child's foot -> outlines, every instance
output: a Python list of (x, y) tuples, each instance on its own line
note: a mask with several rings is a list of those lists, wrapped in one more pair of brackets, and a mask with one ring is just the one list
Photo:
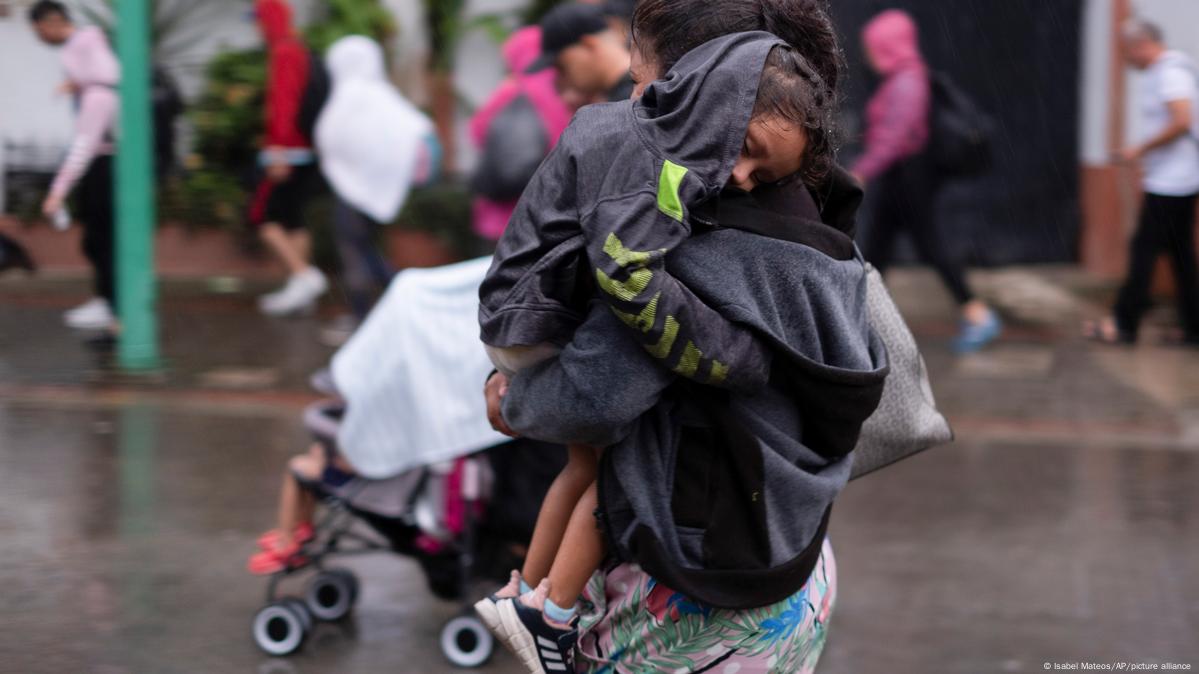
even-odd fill
[(519, 571), (513, 570), (507, 585), (477, 602), (474, 606), (476, 612), (489, 630), (506, 645), (506, 635), (497, 610), (497, 604), (503, 599), (515, 599), (521, 595), (522, 579)]
[(566, 672), (572, 670), (573, 651), (579, 634), (572, 624), (555, 622), (545, 615), (545, 611), (549, 588), (548, 582), (543, 580), (536, 590), (516, 599), (504, 599), (497, 603), (497, 610), (505, 634), (503, 641), (525, 666), (527, 671), (536, 674), (548, 674), (552, 672)]
[(258, 575), (270, 575), (284, 570), (290, 567), (299, 567), (308, 562), (300, 553), (302, 546), (299, 542), (294, 542), (284, 548), (275, 548), (260, 551), (249, 558), (246, 568), (252, 573)]
[[(281, 531), (277, 529), (272, 529), (259, 536), (257, 543), (260, 549), (266, 551), (272, 550), (277, 547), (281, 537)], [(305, 522), (297, 526), (293, 532), (292, 536), (292, 540), (301, 545), (311, 540), (314, 536), (314, 529), (311, 523)]]

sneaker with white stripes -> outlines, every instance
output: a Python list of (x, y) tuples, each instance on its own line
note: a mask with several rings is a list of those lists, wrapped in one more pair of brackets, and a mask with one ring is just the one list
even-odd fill
[(548, 623), (540, 610), (526, 605), (519, 598), (501, 600), (495, 604), (503, 632), (502, 638), (531, 674), (546, 674), (572, 671), (573, 652), (578, 636), (578, 629), (556, 627)]

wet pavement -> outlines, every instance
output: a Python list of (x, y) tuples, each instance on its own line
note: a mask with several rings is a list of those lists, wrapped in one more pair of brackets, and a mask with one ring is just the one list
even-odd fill
[[(938, 399), (958, 430), (959, 441), (852, 484), (838, 502), (831, 531), (841, 575), (838, 602), (820, 672), (825, 674), (1035, 672), (1049, 663), (1199, 663), (1199, 353), (1152, 346), (1123, 349), (1096, 348), (1071, 337), (1078, 318), (1095, 312), (1095, 293), (1068, 270), (1014, 270), (978, 276), (981, 293), (996, 300), (1010, 320), (1005, 340), (981, 355), (956, 359), (943, 347), (955, 328), (941, 293), (923, 272), (901, 272), (891, 283), (925, 350)], [(458, 608), (432, 598), (415, 563), (383, 554), (345, 562), (362, 577), (363, 591), (352, 622), (321, 626), (299, 654), (282, 660), (261, 655), (250, 638), (250, 619), (263, 600), (265, 583), (242, 570), (256, 535), (270, 525), (283, 463), (307, 443), (296, 414), (309, 399), (305, 378), (332, 353), (315, 340), (321, 318), (274, 322), (255, 315), (250, 294), (216, 294), (206, 285), (167, 286), (163, 324), (168, 366), (160, 376), (136, 382), (105, 370), (105, 355), (85, 348), (58, 324), (60, 312), (82, 298), (82, 286), (72, 281), (0, 282), (0, 536), (0, 598), (0, 672), (451, 672), (436, 643), (439, 628)], [(482, 672), (517, 672), (513, 658), (499, 651)]]

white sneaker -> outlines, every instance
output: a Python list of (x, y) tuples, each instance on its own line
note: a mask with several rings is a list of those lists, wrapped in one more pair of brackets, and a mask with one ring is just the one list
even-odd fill
[(264, 313), (274, 316), (282, 316), (309, 310), (314, 308), (316, 301), (328, 288), (328, 283), (324, 275), (314, 267), (310, 267), (302, 272), (292, 275), (283, 289), (275, 293), (263, 296), (259, 301), (260, 308)]
[(64, 313), (63, 318), (65, 324), (70, 328), (86, 330), (99, 330), (111, 327), (115, 321), (115, 317), (108, 302), (104, 298), (96, 297), (81, 305)]
[(288, 296), (295, 293), (299, 282), (299, 275), (291, 275), (283, 287), (273, 292), (265, 294), (259, 297), (258, 304), (261, 311), (269, 315), (273, 313), (273, 308), (278, 305)]

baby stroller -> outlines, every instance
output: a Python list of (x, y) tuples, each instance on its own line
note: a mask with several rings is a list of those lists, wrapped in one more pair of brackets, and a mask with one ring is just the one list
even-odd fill
[[(471, 589), (479, 579), (502, 585), (509, 570), (521, 564), (514, 550), (527, 542), (543, 495), (562, 464), (561, 448), (526, 440), (517, 440), (436, 465), (424, 466), (384, 480), (353, 479), (337, 486), (323, 480), (300, 483), (320, 499), (324, 507), (314, 526), (314, 535), (286, 568), (268, 577), (265, 605), (255, 615), (252, 628), (255, 641), (264, 652), (278, 657), (298, 651), (317, 622), (339, 621), (350, 614), (358, 597), (360, 582), (351, 570), (335, 566), (336, 559), (370, 553), (392, 553), (414, 558), (422, 567), (431, 593), (442, 600), (462, 602), (463, 611), (442, 627), (439, 646), (447, 659), (458, 667), (478, 667), (488, 660), (494, 649), (493, 637), (473, 613)], [(326, 401), (312, 405), (305, 414), (306, 424), (316, 439), (334, 453), (337, 420), (342, 414), (341, 401)], [(281, 582), (309, 574), (299, 596), (280, 593)]]
[[(507, 580), (508, 570), (518, 568), (545, 493), (565, 462), (562, 448), (526, 440), (511, 441), (489, 427), (481, 388), (492, 367), (478, 339), (477, 291), (490, 262), (485, 258), (434, 269), (411, 269), (400, 273), (352, 339), (334, 356), (325, 391), (337, 399), (315, 404), (305, 413), (305, 424), (325, 449), (327, 458), (339, 453), (354, 467), (357, 477), (300, 483), (324, 503), (323, 515), (314, 522), (314, 535), (292, 559), (298, 559), (270, 577), (265, 604), (253, 619), (253, 636), (260, 648), (273, 655), (291, 654), (302, 646), (315, 621), (339, 620), (352, 612), (360, 586), (352, 572), (335, 566), (337, 558), (368, 553), (394, 553), (414, 558), (421, 565), (432, 593), (442, 599), (463, 602), (463, 612), (442, 627), (440, 645), (449, 662), (466, 668), (484, 664), (494, 648), (491, 634), (469, 609), (473, 582), (486, 579), (498, 586)], [(281, 594), (281, 582), (310, 574), (299, 596)]]

